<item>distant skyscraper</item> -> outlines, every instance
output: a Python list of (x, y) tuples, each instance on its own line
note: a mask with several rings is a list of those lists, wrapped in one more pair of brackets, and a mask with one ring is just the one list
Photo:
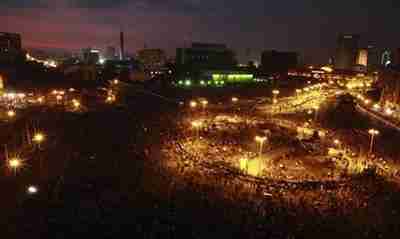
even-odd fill
[(124, 33), (122, 30), (120, 33), (120, 60), (124, 60), (125, 49), (124, 48)]
[(343, 34), (341, 35), (340, 35), (337, 42), (337, 46), (335, 60), (335, 64), (334, 64), (336, 69), (352, 69), (352, 67), (358, 62), (356, 62), (358, 54), (358, 47), (360, 36), (358, 35), (353, 35)]

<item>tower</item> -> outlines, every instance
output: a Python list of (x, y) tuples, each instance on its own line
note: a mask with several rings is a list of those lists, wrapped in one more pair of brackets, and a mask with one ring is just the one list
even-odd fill
[(122, 30), (120, 33), (120, 60), (124, 60), (124, 33)]

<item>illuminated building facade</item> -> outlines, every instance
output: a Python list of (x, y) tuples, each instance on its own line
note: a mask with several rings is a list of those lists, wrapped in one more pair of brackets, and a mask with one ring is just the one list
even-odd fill
[(178, 80), (181, 80), (185, 81), (189, 80), (196, 81), (203, 81), (208, 80), (209, 76), (208, 72), (215, 71), (217, 75), (219, 71), (220, 72), (228, 72), (234, 74), (237, 70), (237, 62), (234, 53), (224, 44), (193, 43), (190, 48), (178, 48), (176, 52), (176, 71)]
[(349, 70), (353, 68), (354, 65), (356, 65), (357, 55), (358, 57), (359, 42), (360, 36), (358, 35), (343, 34), (338, 37), (336, 53), (334, 63), (335, 69), (345, 70)]

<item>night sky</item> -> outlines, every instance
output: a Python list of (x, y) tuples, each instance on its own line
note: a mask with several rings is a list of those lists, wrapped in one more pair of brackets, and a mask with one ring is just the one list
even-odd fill
[(145, 45), (165, 49), (170, 55), (174, 54), (176, 48), (192, 41), (199, 41), (225, 43), (235, 51), (243, 62), (250, 47), (250, 54), (258, 56), (261, 49), (293, 50), (300, 52), (304, 57), (305, 61), (310, 63), (325, 62), (333, 51), (337, 35), (341, 32), (361, 34), (365, 44), (372, 42), (381, 47), (400, 47), (400, 33), (398, 26), (400, 19), (400, 1), (392, 0), (281, 0), (275, 1), (265, 0), (69, 0), (0, 0), (0, 31), (18, 32), (22, 34), (24, 47), (76, 49), (91, 46), (100, 48), (118, 44), (118, 32), (122, 26), (126, 34), (127, 51), (133, 52)]

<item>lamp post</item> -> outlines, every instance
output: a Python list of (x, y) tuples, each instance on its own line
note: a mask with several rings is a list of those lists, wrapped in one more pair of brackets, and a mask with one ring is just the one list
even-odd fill
[(318, 117), (318, 111), (320, 107), (319, 106), (315, 106), (313, 107), (315, 112), (314, 113), (314, 122), (316, 122)]
[(369, 129), (368, 133), (369, 133), (371, 137), (370, 138), (370, 146), (369, 153), (372, 154), (374, 143), (374, 141), (375, 137), (379, 135), (381, 133), (378, 130), (374, 129)]
[(274, 104), (277, 103), (277, 98), (280, 93), (280, 91), (276, 89), (272, 91), (273, 95), (273, 102)]
[(256, 135), (255, 140), (259, 145), (259, 157), (261, 158), (263, 147), (264, 143), (267, 139), (267, 137), (263, 136), (257, 136)]
[(14, 173), (16, 173), (18, 169), (22, 166), (22, 160), (17, 157), (13, 157), (15, 158), (11, 158), (8, 162), (8, 165), (10, 169), (14, 171)]
[(200, 102), (202, 106), (203, 113), (205, 114), (205, 110), (208, 104), (208, 100), (205, 99)]
[(37, 132), (34, 136), (32, 140), (34, 142), (38, 145), (38, 149), (39, 165), (39, 170), (40, 176), (42, 173), (42, 162), (41, 147), (41, 143), (45, 140), (46, 136), (42, 133), (41, 132)]
[(196, 130), (196, 137), (199, 138), (199, 131), (202, 126), (202, 122), (198, 121), (194, 121), (191, 123), (192, 127)]

